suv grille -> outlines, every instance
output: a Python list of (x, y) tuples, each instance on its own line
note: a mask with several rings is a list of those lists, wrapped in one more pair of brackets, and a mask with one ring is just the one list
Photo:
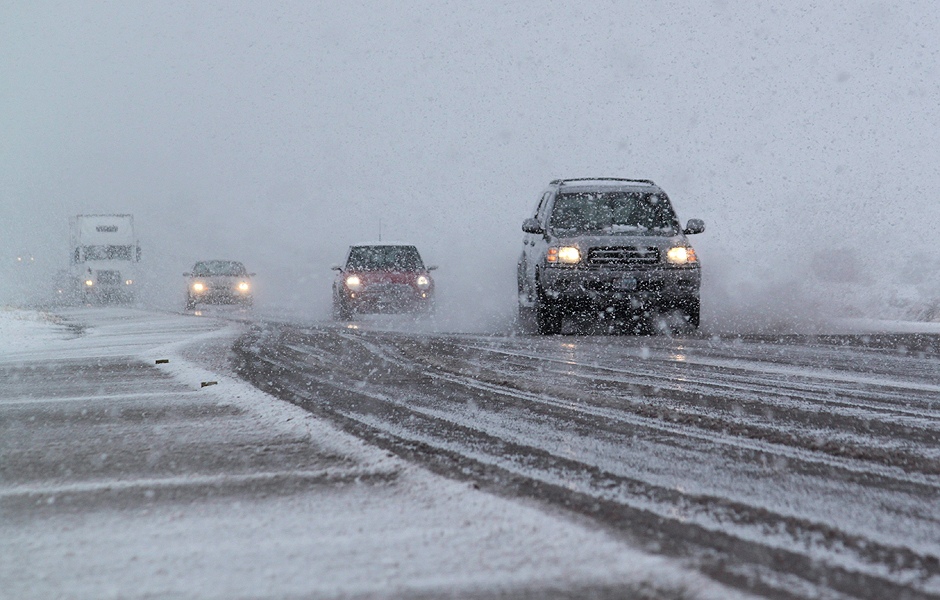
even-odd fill
[(618, 247), (598, 247), (590, 249), (588, 253), (588, 262), (593, 265), (652, 265), (660, 263), (660, 253), (657, 247), (616, 246)]

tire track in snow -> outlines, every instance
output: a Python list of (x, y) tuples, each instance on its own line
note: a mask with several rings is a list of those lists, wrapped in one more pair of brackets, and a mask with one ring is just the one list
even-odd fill
[[(901, 546), (894, 547), (818, 523), (743, 504), (721, 496), (696, 495), (612, 473), (596, 465), (573, 459), (537, 440), (514, 439), (511, 432), (460, 411), (460, 407), (493, 403), (505, 412), (508, 398), (517, 417), (525, 409), (543, 421), (545, 431), (557, 430), (560, 422), (571, 421), (586, 429), (606, 430), (606, 436), (614, 437), (651, 424), (637, 421), (611, 427), (612, 414), (585, 412), (576, 399), (554, 399), (486, 381), (476, 373), (469, 375), (431, 367), (422, 359), (401, 354), (401, 343), (391, 343), (381, 335), (353, 336), (337, 330), (259, 336), (240, 345), (237, 352), (247, 364), (270, 364), (268, 377), (247, 375), (265, 387), (345, 424), (349, 428), (426, 463), (440, 461), (445, 454), (467, 471), (495, 469), (523, 482), (514, 484), (526, 488), (548, 485), (563, 499), (562, 505), (599, 501), (615, 512), (628, 508), (639, 513), (637, 519), (669, 524), (690, 540), (726, 536), (723, 542), (713, 541), (712, 546), (732, 547), (743, 543), (749, 553), (771, 553), (773, 560), (761, 562), (739, 555), (743, 550), (727, 550), (733, 563), (753, 565), (752, 574), (768, 568), (780, 575), (779, 561), (789, 565), (790, 576), (797, 575), (847, 591), (865, 580), (866, 589), (920, 596), (916, 589), (927, 590), (937, 583), (936, 557)], [(674, 436), (692, 435), (683, 424), (669, 424), (667, 419), (659, 419), (658, 431)], [(804, 564), (817, 553), (824, 554), (828, 566), (819, 574), (819, 568)], [(732, 580), (734, 566), (712, 567), (703, 570), (717, 570)], [(907, 482), (903, 485), (926, 485), (926, 492), (936, 491), (935, 482)], [(785, 549), (788, 544), (807, 548), (801, 553)], [(868, 473), (868, 477), (886, 477), (885, 473)], [(608, 523), (616, 518), (592, 516)], [(730, 523), (734, 536), (724, 532)], [(423, 339), (416, 346), (430, 346)], [(741, 449), (754, 442), (744, 440)]]

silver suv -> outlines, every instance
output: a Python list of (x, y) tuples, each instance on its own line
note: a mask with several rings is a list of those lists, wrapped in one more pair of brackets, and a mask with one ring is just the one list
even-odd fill
[(582, 315), (648, 326), (656, 316), (670, 316), (673, 328), (697, 328), (700, 320), (700, 263), (686, 236), (703, 232), (706, 228), (702, 220), (692, 219), (682, 228), (666, 194), (653, 181), (612, 178), (554, 180), (542, 195), (532, 216), (523, 222), (524, 240), (522, 253), (518, 263), (519, 318), (526, 323), (534, 318), (539, 334), (560, 334), (563, 317)]

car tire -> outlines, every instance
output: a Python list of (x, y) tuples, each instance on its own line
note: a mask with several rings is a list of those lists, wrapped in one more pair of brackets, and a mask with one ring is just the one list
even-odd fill
[(657, 310), (651, 311), (649, 315), (650, 335), (686, 335), (694, 333), (699, 325), (699, 302), (697, 298), (690, 298), (663, 306)]
[(531, 334), (537, 332), (535, 309), (532, 307), (519, 304), (518, 308), (517, 325), (520, 332), (524, 334)]
[(517, 267), (517, 292), (520, 302), (524, 297), (528, 302), (529, 298), (529, 295), (527, 291), (525, 279), (525, 272), (521, 263)]
[(343, 301), (334, 299), (332, 314), (334, 320), (343, 321), (351, 319), (351, 310)]
[(517, 296), (518, 306), (517, 325), (520, 332), (526, 334), (534, 333), (538, 331), (537, 326), (536, 311), (535, 307), (531, 305), (531, 299), (527, 292), (524, 277), (524, 272), (521, 261), (517, 267)]
[(680, 304), (680, 307), (687, 316), (688, 318), (688, 323), (692, 328), (697, 329), (700, 324), (700, 298), (694, 297), (695, 298), (690, 298)]
[(436, 302), (432, 299), (427, 301), (421, 306), (417, 312), (418, 316), (425, 317), (433, 317), (436, 312)]

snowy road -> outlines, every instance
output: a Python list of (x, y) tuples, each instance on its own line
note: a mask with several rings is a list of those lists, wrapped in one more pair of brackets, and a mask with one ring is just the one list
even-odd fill
[[(0, 310), (0, 599), (61, 598), (474, 598), (618, 598), (719, 600), (744, 597), (677, 562), (642, 550), (621, 537), (567, 512), (478, 490), (472, 483), (440, 477), (343, 432), (329, 422), (253, 388), (231, 373), (232, 343), (247, 327), (232, 320), (117, 308), (67, 310), (56, 314)], [(326, 337), (353, 353), (373, 351), (331, 329)], [(333, 376), (349, 384), (359, 379), (341, 359)], [(283, 381), (308, 389), (298, 378)], [(386, 352), (396, 347), (376, 340)], [(364, 383), (364, 393), (378, 388)], [(382, 426), (397, 427), (397, 418)]]
[(928, 335), (713, 338), (679, 339), (609, 336), (512, 337), (401, 333), (363, 325), (285, 326), (259, 325), (235, 344), (243, 376), (271, 394), (295, 403), (351, 433), (442, 474), (509, 498), (526, 498), (588, 518), (610, 532), (654, 552), (678, 557), (718, 580), (767, 597), (937, 598), (940, 588), (940, 337)]

